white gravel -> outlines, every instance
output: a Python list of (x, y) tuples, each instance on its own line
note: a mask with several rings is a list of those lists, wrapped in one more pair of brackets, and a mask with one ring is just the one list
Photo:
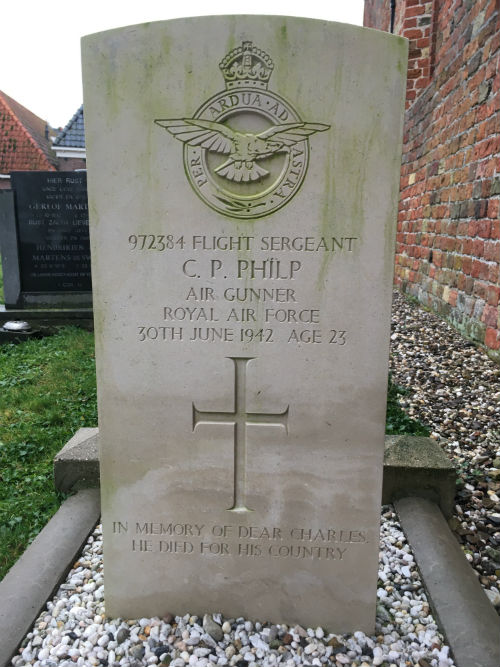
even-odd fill
[(345, 635), (333, 635), (328, 628), (306, 628), (249, 621), (243, 618), (227, 619), (216, 613), (200, 618), (196, 616), (174, 616), (175, 610), (164, 617), (132, 620), (106, 618), (103, 579), (101, 526), (95, 530), (68, 576), (24, 640), (18, 655), (12, 661), (12, 666), (57, 667), (117, 666), (168, 665), (172, 667), (209, 667), (213, 665), (245, 667), (249, 665), (294, 667), (298, 665), (368, 667), (380, 665), (384, 667), (452, 667), (454, 663), (432, 616), (411, 551), (399, 526), (392, 506), (385, 506), (382, 515), (376, 634), (368, 636), (361, 632)]

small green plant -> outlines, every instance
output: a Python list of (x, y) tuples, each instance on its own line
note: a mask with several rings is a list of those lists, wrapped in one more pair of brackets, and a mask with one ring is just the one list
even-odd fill
[(413, 419), (406, 414), (399, 403), (398, 397), (407, 393), (407, 391), (393, 383), (389, 375), (388, 386), (386, 425), (386, 433), (389, 435), (412, 435), (429, 436), (430, 432), (428, 428), (419, 422)]

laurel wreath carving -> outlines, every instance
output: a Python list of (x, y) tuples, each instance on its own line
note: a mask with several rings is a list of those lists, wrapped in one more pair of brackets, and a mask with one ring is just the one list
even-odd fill
[(215, 195), (215, 198), (225, 205), (229, 211), (238, 212), (244, 212), (249, 213), (254, 209), (258, 207), (265, 206), (267, 202), (242, 202), (238, 200), (232, 198), (222, 197), (218, 195)]

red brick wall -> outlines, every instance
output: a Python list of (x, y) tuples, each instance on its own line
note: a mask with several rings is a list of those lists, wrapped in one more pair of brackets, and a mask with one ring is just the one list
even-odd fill
[(432, 47), (433, 21), (433, 2), (428, 0), (400, 0), (396, 5), (397, 10), (394, 33), (402, 35), (410, 40), (407, 80), (407, 93), (406, 108), (409, 108), (420, 92), (424, 88), (429, 84), (431, 73), (431, 64), (433, 53)]
[(390, 1), (382, 0), (372, 0), (370, 3), (365, 1), (364, 12), (364, 26), (365, 26), (389, 32), (391, 23), (391, 16)]
[[(398, 0), (395, 31), (410, 39), (410, 54), (401, 179), (401, 194), (398, 221), (395, 280), (399, 287), (448, 319), (468, 336), (485, 345), (493, 356), (500, 360), (499, 309), (500, 222), (499, 217), (500, 183), (500, 13), (498, 0)], [(365, 0), (365, 25), (376, 9), (386, 12), (391, 0)]]

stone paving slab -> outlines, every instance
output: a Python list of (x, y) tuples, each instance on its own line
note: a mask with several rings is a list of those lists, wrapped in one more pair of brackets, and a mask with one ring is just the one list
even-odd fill
[(408, 497), (396, 501), (395, 506), (401, 525), (413, 552), (429, 597), (434, 614), (452, 650), (457, 667), (500, 667), (500, 619), (486, 595), (441, 512), (435, 504), (424, 498)]
[(99, 491), (95, 489), (84, 489), (65, 501), (56, 513), (0, 583), (0, 667), (8, 664), (17, 647), (23, 639), (46, 602), (68, 571), (89, 535), (98, 521), (100, 513)]
[[(63, 325), (72, 325), (80, 327), (90, 331), (93, 330), (93, 310), (89, 308), (38, 308), (34, 307), (18, 308), (6, 308), (4, 304), (0, 302), (0, 328), (8, 321), (27, 321), (32, 327), (32, 335), (40, 336), (54, 334), (57, 330), (57, 328)], [(0, 344), (5, 343), (12, 342), (10, 337), (4, 334), (0, 336)], [(19, 342), (26, 339), (26, 335), (24, 338), (19, 337), (13, 342)]]
[(0, 304), (0, 324), (6, 321), (13, 320), (36, 320), (37, 325), (42, 321), (46, 321), (52, 324), (61, 324), (63, 323), (76, 324), (75, 320), (88, 320), (91, 324), (93, 321), (93, 308), (6, 308), (4, 304)]

